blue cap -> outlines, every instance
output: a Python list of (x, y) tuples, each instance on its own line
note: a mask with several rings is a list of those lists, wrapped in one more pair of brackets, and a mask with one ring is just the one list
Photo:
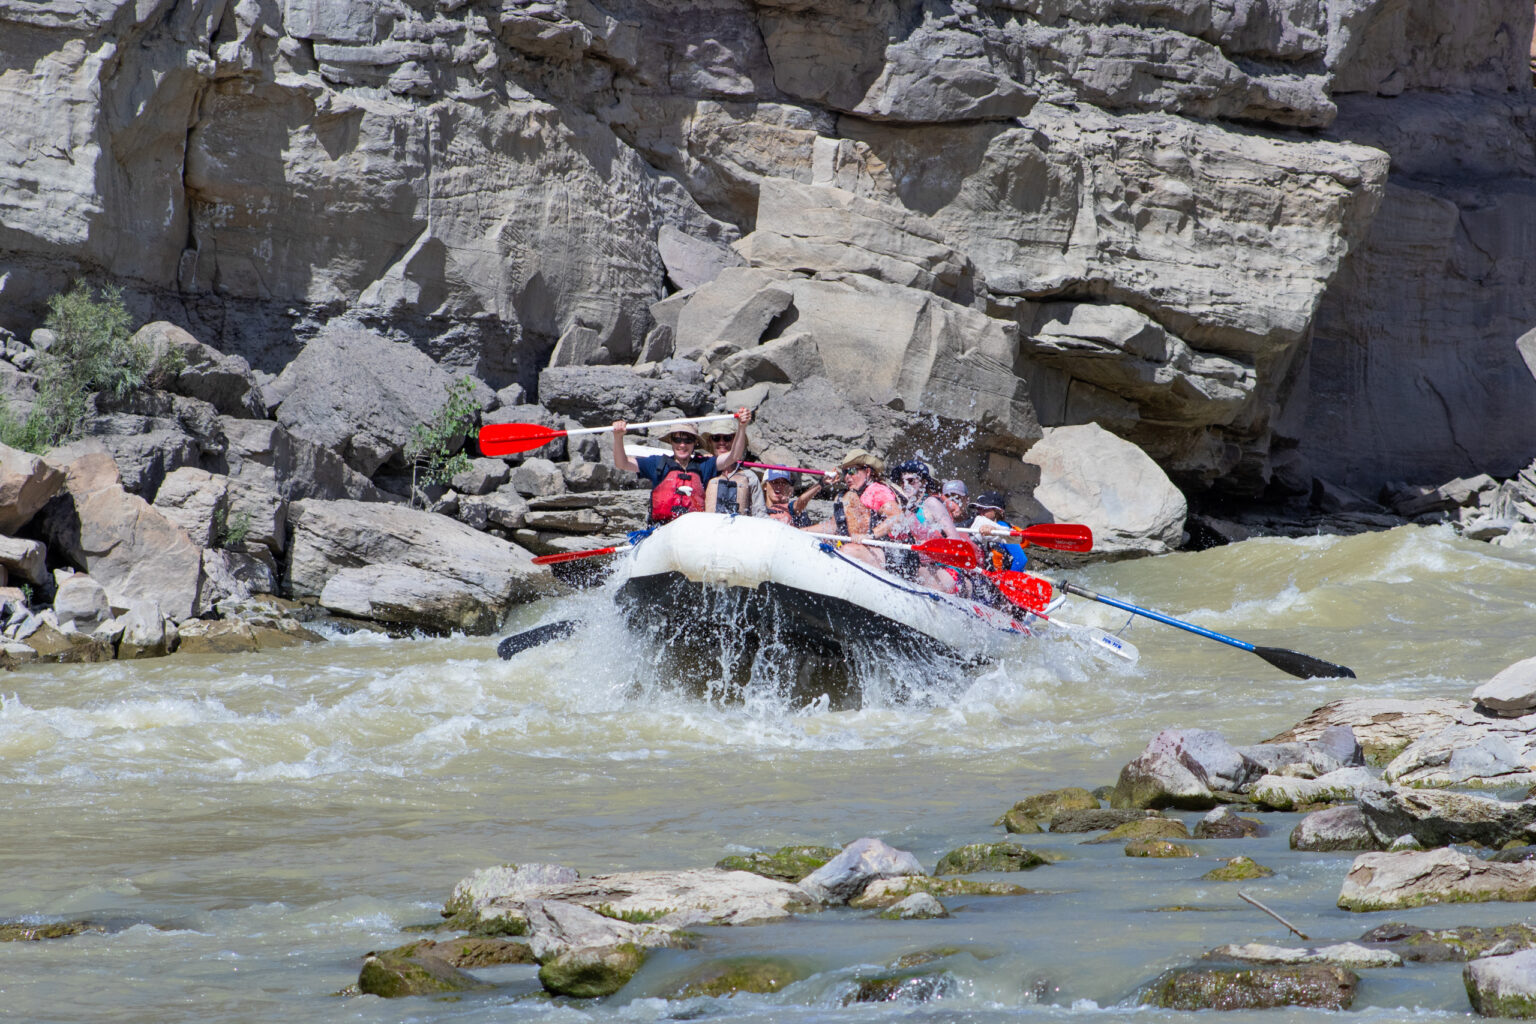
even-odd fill
[(765, 478), (767, 482), (772, 482), (778, 480), (792, 480), (793, 476), (790, 472), (780, 469), (770, 469), (767, 473)]

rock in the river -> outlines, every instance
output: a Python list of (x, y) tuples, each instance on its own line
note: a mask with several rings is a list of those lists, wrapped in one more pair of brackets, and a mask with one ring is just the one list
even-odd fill
[(1412, 700), (1391, 698), (1346, 698), (1320, 707), (1292, 728), (1270, 739), (1270, 744), (1319, 740), (1330, 727), (1349, 726), (1357, 738), (1369, 763), (1384, 766), (1415, 740), (1455, 724), (1474, 725), (1481, 719), (1470, 701), (1434, 698)]
[[(610, 949), (621, 946), (645, 948), (673, 946), (680, 942), (676, 929), (656, 923), (626, 921), (576, 904), (555, 900), (518, 900), (518, 910), (522, 913), (530, 948), (541, 963), (572, 951)], [(497, 901), (481, 909), (482, 917), (498, 912), (507, 901)]]
[(1199, 729), (1165, 729), (1154, 737), (1140, 755), (1122, 769), (1111, 799), (1113, 808), (1157, 808), (1210, 809), (1216, 802), (1215, 792), (1239, 792), (1261, 773), (1260, 767), (1244, 756), (1218, 733)]
[(1337, 902), (1342, 909), (1357, 911), (1391, 910), (1447, 902), (1525, 901), (1536, 900), (1536, 863), (1502, 864), (1471, 857), (1451, 847), (1419, 852), (1364, 853), (1355, 859), (1343, 883)]
[(1362, 935), (1360, 942), (1385, 946), (1405, 961), (1422, 962), (1462, 962), (1486, 956), (1536, 949), (1536, 930), (1524, 923), (1492, 926), (1461, 926), (1453, 928), (1431, 929), (1395, 922), (1379, 926)]
[(1273, 810), (1291, 810), (1308, 805), (1354, 800), (1362, 790), (1378, 783), (1377, 774), (1369, 768), (1357, 767), (1339, 769), (1313, 779), (1266, 775), (1254, 782), (1248, 794), (1256, 805)]
[(1040, 481), (1032, 496), (1059, 522), (1083, 523), (1093, 530), (1095, 554), (1119, 557), (1158, 554), (1178, 548), (1182, 544), (1187, 505), (1185, 498), (1147, 453), (1093, 423), (1047, 429), (1043, 440), (1031, 447), (1023, 460), (1040, 468)]
[(971, 874), (985, 872), (1012, 872), (1028, 870), (1049, 862), (1046, 857), (1011, 842), (969, 844), (948, 852), (940, 858), (934, 870), (935, 875)]
[(1274, 871), (1244, 856), (1239, 856), (1228, 860), (1222, 867), (1211, 870), (1202, 876), (1202, 880), (1213, 881), (1242, 881), (1273, 876)]
[(948, 971), (914, 973), (908, 972), (899, 975), (867, 978), (859, 982), (857, 989), (843, 999), (844, 1006), (862, 1003), (912, 1003), (921, 1004), (933, 1002), (955, 991), (959, 986), (958, 980)]
[(1298, 1006), (1335, 1010), (1349, 1009), (1353, 1002), (1360, 979), (1351, 971), (1327, 963), (1291, 966), (1233, 967), (1200, 966), (1173, 969), (1152, 982), (1141, 1002), (1163, 1008), (1182, 1010), (1236, 1010)]
[(504, 897), (493, 899), (481, 907), (482, 916), (499, 914), (523, 901), (546, 901), (549, 906), (571, 905), (676, 929), (698, 925), (745, 925), (784, 920), (792, 914), (813, 909), (815, 904), (803, 887), (745, 872), (700, 869), (683, 871), (636, 871), (594, 876), (567, 882), (526, 887)]
[(1536, 1017), (1536, 950), (1528, 950), (1501, 956), (1490, 956), (1468, 962), (1463, 972), (1464, 983), (1473, 1008), (1482, 1016), (1527, 1019)]
[(673, 998), (682, 999), (701, 997), (721, 998), (742, 992), (759, 993), (772, 993), (807, 976), (811, 970), (809, 964), (780, 957), (735, 957), (724, 960), (712, 962), (689, 976)]
[(729, 871), (747, 871), (768, 878), (788, 882), (797, 882), (818, 869), (840, 853), (839, 848), (820, 846), (785, 846), (771, 853), (759, 852), (743, 855), (730, 855), (717, 862), (716, 868)]
[(1192, 858), (1198, 856), (1192, 848), (1183, 844), (1161, 839), (1136, 839), (1126, 843), (1124, 852), (1127, 857), (1161, 859), (1170, 858)]
[(949, 877), (941, 878), (929, 876), (904, 876), (894, 878), (878, 879), (868, 884), (859, 894), (849, 901), (850, 906), (862, 909), (879, 909), (893, 906), (915, 893), (926, 893), (935, 897), (987, 895), (1027, 895), (1031, 890), (1011, 883), (986, 881)]
[(865, 837), (848, 844), (840, 853), (800, 882), (800, 887), (817, 900), (830, 904), (845, 903), (875, 879), (926, 874), (916, 857), (909, 852), (896, 849), (876, 838)]
[(125, 660), (166, 656), (174, 650), (179, 640), (179, 632), (174, 622), (166, 617), (154, 603), (140, 601), (132, 604), (120, 620), (123, 627), (123, 634), (118, 646), (118, 658)]
[(1519, 717), (1536, 712), (1536, 656), (1515, 663), (1502, 670), (1491, 679), (1474, 690), (1473, 698), (1480, 707), (1502, 717)]
[(1152, 818), (1148, 817), (1122, 823), (1103, 835), (1084, 841), (1085, 844), (1113, 843), (1146, 839), (1190, 839), (1190, 834), (1183, 821), (1172, 818)]
[(1369, 828), (1358, 805), (1352, 803), (1308, 813), (1292, 830), (1289, 840), (1290, 847), (1295, 850), (1320, 852), (1341, 851), (1382, 850), (1386, 846)]
[(1098, 809), (1066, 810), (1059, 812), (1052, 817), (1049, 831), (1055, 833), (1076, 833), (1112, 829), (1127, 823), (1153, 817), (1159, 818), (1163, 816), (1160, 811), (1149, 809), (1130, 809), (1096, 808)]
[[(1042, 830), (1041, 825), (1050, 826), (1057, 815), (1065, 811), (1092, 810), (1100, 808), (1099, 801), (1088, 791), (1080, 787), (1068, 787), (1031, 796), (1017, 802), (1000, 819), (1008, 832), (1033, 832)], [(1025, 828), (1026, 823), (1033, 824), (1034, 828)]]
[(1265, 965), (1294, 965), (1314, 963), (1324, 963), (1350, 970), (1402, 966), (1403, 958), (1391, 950), (1349, 942), (1323, 946), (1309, 947), (1287, 947), (1256, 943), (1220, 946), (1205, 955), (1211, 959), (1226, 959)]
[(1469, 725), (1453, 725), (1415, 739), (1384, 768), (1383, 777), (1389, 782), (1415, 786), (1454, 786), (1461, 785), (1500, 786), (1529, 785), (1536, 780), (1536, 730), (1536, 720), (1496, 718)]
[(1425, 848), (1457, 843), (1473, 842), (1496, 848), (1512, 841), (1531, 842), (1536, 839), (1536, 797), (1514, 802), (1449, 791), (1408, 789), (1400, 787), (1375, 786), (1359, 792), (1358, 801), (1365, 822), (1379, 841), (1385, 843), (1409, 834)]
[(438, 954), (438, 944), (423, 940), (392, 950), (367, 954), (359, 975), (358, 988), (364, 994), (390, 998), (484, 990), (493, 987), (454, 966), (445, 957)]
[(576, 881), (579, 877), (575, 869), (562, 865), (535, 863), (507, 864), (479, 870), (456, 883), (442, 911), (444, 917), (451, 917), (466, 912), (477, 912), (484, 906), (499, 898), (508, 897), (549, 886), (561, 885)]
[(440, 633), (461, 632), (471, 635), (485, 635), (494, 631), (503, 619), (503, 608), (486, 600), (485, 595), (471, 584), (445, 575), (399, 564), (381, 564), (341, 569), (327, 580), (319, 596), (319, 604), (332, 613), (380, 622), (400, 624)]
[(539, 972), (539, 979), (545, 990), (555, 995), (586, 999), (608, 996), (622, 988), (645, 962), (645, 949), (632, 943), (623, 943), (619, 945), (572, 949), (555, 955), (544, 961)]
[(1267, 827), (1254, 819), (1241, 817), (1224, 805), (1211, 810), (1197, 823), (1193, 833), (1193, 838), (1200, 839), (1261, 837), (1268, 833)]
[(61, 572), (57, 574), (58, 580), (53, 607), (60, 627), (86, 633), (93, 631), (112, 617), (108, 596), (104, 587), (87, 574)]
[(910, 895), (888, 908), (881, 911), (878, 916), (885, 919), (902, 920), (943, 918), (950, 916), (943, 904), (931, 894), (924, 892), (918, 892)]

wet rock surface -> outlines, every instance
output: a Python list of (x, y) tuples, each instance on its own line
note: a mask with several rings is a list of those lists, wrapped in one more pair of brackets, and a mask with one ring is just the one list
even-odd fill
[(1152, 983), (1142, 998), (1143, 1003), (1168, 1009), (1189, 1010), (1235, 1010), (1299, 1006), (1333, 1010), (1348, 1009), (1353, 1003), (1360, 979), (1351, 971), (1324, 963), (1285, 967), (1195, 967), (1174, 969)]

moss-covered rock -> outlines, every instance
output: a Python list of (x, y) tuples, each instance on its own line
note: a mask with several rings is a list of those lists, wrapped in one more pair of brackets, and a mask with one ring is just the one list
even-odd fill
[(365, 957), (357, 985), (361, 993), (390, 998), (480, 990), (493, 987), (458, 969), (437, 953), (437, 944), (429, 940), (423, 940), (388, 951), (370, 953)]
[(1161, 819), (1165, 816), (1159, 811), (1144, 809), (1123, 809), (1102, 808), (1067, 811), (1061, 812), (1052, 819), (1049, 830), (1054, 833), (1079, 833), (1112, 829), (1126, 823), (1151, 818)]
[(1033, 834), (1042, 833), (1046, 830), (1039, 820), (1015, 808), (1011, 808), (1002, 815), (995, 824), (1001, 825), (1010, 834)]
[(1211, 870), (1202, 876), (1202, 880), (1213, 881), (1242, 881), (1273, 876), (1273, 870), (1259, 864), (1244, 855), (1229, 859), (1222, 867)]
[(1030, 796), (1018, 802), (1004, 814), (1001, 822), (1010, 833), (1023, 833), (1041, 831), (1041, 823), (1049, 824), (1057, 814), (1068, 811), (1096, 809), (1100, 806), (1099, 802), (1088, 790), (1078, 787), (1068, 787)]
[(1488, 957), (1468, 962), (1463, 971), (1464, 984), (1473, 1009), (1483, 1016), (1523, 1019), (1536, 1018), (1536, 950), (1527, 950), (1507, 955)]
[(511, 964), (537, 964), (538, 960), (527, 942), (515, 942), (497, 938), (468, 936), (462, 938), (438, 942), (434, 952), (456, 967), (465, 970)]
[(1338, 1010), (1349, 1009), (1355, 996), (1359, 980), (1354, 972), (1326, 964), (1308, 964), (1298, 966), (1250, 967), (1195, 966), (1169, 971), (1154, 981), (1142, 998), (1142, 1003), (1169, 1009), (1186, 1010), (1214, 1009), (1219, 1010), (1257, 1009), (1293, 1006)]
[(600, 998), (616, 992), (628, 982), (644, 963), (646, 951), (632, 942), (613, 946), (579, 949), (562, 953), (546, 961), (539, 971), (539, 979), (545, 990), (553, 994), (579, 998)]
[(1142, 858), (1192, 858), (1197, 856), (1193, 849), (1182, 844), (1160, 839), (1141, 839), (1128, 842), (1124, 851), (1126, 856)]
[(720, 869), (746, 871), (780, 881), (797, 882), (824, 865), (841, 851), (836, 847), (806, 845), (783, 847), (771, 853), (757, 852), (745, 855), (734, 855), (723, 858), (715, 866)]
[(913, 1003), (927, 1003), (953, 992), (958, 987), (955, 978), (947, 972), (937, 972), (874, 977), (862, 980), (855, 991), (844, 998), (843, 1004), (892, 1002)]
[(1048, 862), (1046, 857), (1011, 842), (969, 844), (948, 852), (940, 859), (934, 871), (934, 875), (967, 874), (982, 872), (1013, 872), (1031, 869)]
[(99, 932), (104, 930), (101, 926), (82, 921), (72, 921), (41, 924), (18, 922), (0, 923), (0, 942), (19, 941), (42, 941), (63, 938), (87, 932)]
[(1536, 928), (1522, 923), (1492, 926), (1463, 926), (1441, 929), (1429, 929), (1403, 923), (1392, 922), (1373, 928), (1361, 937), (1361, 942), (1385, 945), (1405, 961), (1420, 962), (1464, 962), (1494, 953), (1507, 953), (1536, 948)]
[(1083, 841), (1087, 844), (1109, 843), (1148, 839), (1189, 839), (1190, 835), (1184, 823), (1177, 819), (1160, 817), (1158, 818), (1143, 818), (1126, 822), (1112, 829), (1103, 835)]
[(697, 971), (680, 987), (674, 998), (712, 997), (727, 997), (739, 992), (758, 993), (772, 993), (809, 975), (814, 970), (807, 965), (783, 958), (769, 957), (737, 957), (711, 963)]
[(1017, 895), (1027, 894), (1033, 891), (1012, 883), (926, 876), (904, 876), (899, 878), (881, 879), (871, 883), (857, 896), (848, 902), (851, 907), (862, 909), (881, 909), (892, 906), (911, 895), (918, 893), (926, 893), (940, 899), (955, 896)]
[(930, 894), (919, 892), (905, 898), (896, 904), (880, 912), (877, 916), (889, 920), (920, 920), (949, 917), (949, 912), (939, 900)]
[(1263, 824), (1253, 819), (1239, 816), (1224, 806), (1215, 809), (1206, 815), (1197, 823), (1193, 832), (1193, 838), (1202, 839), (1253, 838), (1264, 836), (1268, 830)]

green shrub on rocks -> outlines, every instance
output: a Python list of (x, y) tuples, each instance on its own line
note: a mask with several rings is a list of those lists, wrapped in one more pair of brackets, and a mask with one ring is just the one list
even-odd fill
[(813, 973), (813, 967), (783, 958), (757, 957), (738, 957), (709, 964), (688, 979), (674, 997), (681, 999), (700, 997), (728, 997), (740, 992), (763, 994), (774, 992)]
[(559, 954), (545, 961), (539, 972), (539, 979), (544, 988), (552, 994), (586, 999), (603, 997), (616, 992), (628, 982), (644, 963), (646, 951), (632, 942), (618, 945), (574, 950)]
[(471, 432), (480, 407), (474, 396), (477, 382), (471, 377), (466, 376), (447, 386), (446, 401), (437, 410), (429, 423), (416, 425), (403, 451), (404, 457), (411, 467), (411, 506), (435, 510), (436, 503), (427, 497), (426, 488), (437, 485), (446, 485), (456, 476), (470, 469), (472, 463), (463, 448), (465, 437)]
[(1360, 979), (1354, 972), (1330, 965), (1309, 964), (1278, 967), (1187, 967), (1167, 972), (1152, 983), (1141, 1000), (1143, 1004), (1178, 1010), (1219, 1010), (1262, 1009), (1286, 1006), (1296, 1006), (1335, 1010), (1348, 1009), (1353, 1002)]
[(771, 853), (759, 852), (743, 855), (726, 856), (715, 865), (719, 869), (746, 871), (780, 881), (797, 882), (823, 866), (841, 851), (838, 847), (804, 845), (800, 846), (785, 846)]
[(1047, 858), (1026, 848), (1006, 842), (972, 844), (961, 847), (947, 853), (940, 859), (934, 871), (934, 875), (959, 874), (969, 874), (983, 872), (1011, 872), (1028, 870), (1049, 862)]
[(1221, 867), (1214, 869), (1202, 876), (1202, 880), (1211, 881), (1242, 881), (1273, 876), (1273, 870), (1259, 864), (1246, 856), (1239, 856), (1230, 859)]

